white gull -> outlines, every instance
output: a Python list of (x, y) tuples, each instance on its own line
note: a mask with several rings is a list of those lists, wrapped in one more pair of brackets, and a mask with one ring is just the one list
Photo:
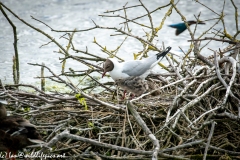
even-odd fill
[(167, 47), (166, 49), (159, 53), (155, 55), (147, 57), (147, 58), (140, 60), (133, 60), (127, 61), (120, 63), (114, 58), (110, 58), (105, 61), (104, 66), (104, 71), (102, 75), (102, 77), (108, 72), (113, 80), (125, 79), (132, 76), (135, 77), (140, 77), (141, 79), (145, 79), (150, 73), (152, 69), (157, 63), (161, 61), (166, 54), (171, 50), (171, 47)]

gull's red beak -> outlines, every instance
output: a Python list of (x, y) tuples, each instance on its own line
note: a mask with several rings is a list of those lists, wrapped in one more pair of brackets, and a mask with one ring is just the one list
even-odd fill
[(103, 72), (102, 77), (103, 78), (105, 76), (106, 72)]

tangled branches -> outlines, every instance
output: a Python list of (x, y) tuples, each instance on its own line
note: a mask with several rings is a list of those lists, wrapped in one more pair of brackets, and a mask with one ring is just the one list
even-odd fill
[[(152, 73), (147, 79), (150, 87), (147, 93), (133, 99), (121, 100), (122, 91), (117, 89), (113, 82), (101, 82), (91, 74), (98, 74), (102, 72), (101, 63), (107, 59), (89, 52), (76, 49), (73, 43), (74, 34), (85, 31), (90, 31), (94, 29), (116, 31), (116, 36), (125, 36), (121, 44), (114, 50), (109, 50), (94, 38), (94, 42), (105, 53), (110, 57), (115, 57), (123, 61), (122, 57), (117, 54), (126, 39), (132, 38), (139, 41), (143, 47), (142, 51), (134, 55), (134, 59), (140, 59), (146, 57), (149, 51), (158, 51), (162, 50), (155, 43), (158, 32), (160, 32), (166, 18), (175, 10), (187, 25), (186, 19), (173, 1), (152, 11), (148, 10), (141, 0), (139, 5), (121, 8), (117, 10), (108, 11), (101, 17), (123, 18), (122, 28), (102, 26), (93, 21), (94, 27), (84, 30), (58, 31), (33, 17), (32, 18), (44, 24), (55, 32), (66, 32), (65, 36), (68, 41), (67, 48), (63, 47), (52, 37), (31, 25), (19, 17), (6, 6), (0, 2), (2, 12), (6, 9), (26, 25), (46, 36), (49, 40), (60, 48), (59, 53), (65, 56), (61, 59), (63, 66), (62, 74), (57, 75), (48, 67), (42, 64), (29, 64), (35, 67), (40, 67), (50, 72), (52, 76), (43, 76), (37, 77), (43, 80), (48, 79), (64, 86), (70, 90), (68, 93), (52, 92), (43, 91), (32, 85), (21, 84), (7, 85), (1, 84), (0, 91), (0, 96), (8, 101), (8, 108), (14, 114), (28, 117), (38, 128), (42, 134), (46, 143), (39, 152), (64, 154), (68, 157), (74, 158), (117, 159), (157, 159), (157, 157), (183, 159), (205, 159), (209, 157), (218, 159), (225, 156), (236, 158), (240, 155), (239, 121), (240, 115), (240, 79), (239, 56), (240, 42), (236, 38), (239, 33), (237, 17), (236, 18), (236, 33), (232, 36), (227, 32), (222, 11), (215, 23), (201, 35), (195, 39), (195, 33), (187, 26), (191, 39), (191, 44), (188, 51), (181, 60), (172, 53), (167, 56), (168, 65), (158, 64), (164, 69), (166, 73)], [(65, 71), (65, 63), (71, 59), (88, 66), (89, 70), (74, 71), (76, 70)], [(208, 46), (199, 43), (206, 40), (216, 43), (229, 43), (229, 47), (209, 49), (208, 58), (202, 49)], [(163, 8), (169, 8), (159, 25), (155, 27), (153, 21), (152, 14)], [(140, 7), (147, 12), (143, 15), (130, 20), (127, 15), (128, 9)], [(223, 23), (224, 32), (217, 31), (213, 37), (201, 38), (219, 22)], [(134, 35), (128, 24), (134, 24), (138, 26), (147, 28), (146, 35)], [(83, 88), (69, 79), (73, 77), (81, 77), (85, 77), (80, 81), (87, 81), (88, 87)], [(138, 23), (143, 17), (147, 17), (150, 25)], [(80, 52), (84, 56), (75, 56), (70, 53), (70, 48), (75, 52)], [(110, 15), (108, 14), (123, 11), (124, 15)], [(101, 92), (96, 93), (90, 91), (95, 89)], [(206, 5), (196, 2), (210, 10)], [(33, 92), (25, 91), (30, 88)], [(230, 1), (234, 7), (234, 1)], [(200, 15), (196, 19), (200, 19)]]

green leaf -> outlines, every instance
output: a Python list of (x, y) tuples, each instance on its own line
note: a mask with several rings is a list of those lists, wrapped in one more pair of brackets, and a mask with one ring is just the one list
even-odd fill
[(82, 97), (80, 93), (76, 94), (75, 95), (75, 96), (78, 100), (80, 104), (84, 106), (85, 110), (88, 110), (88, 107), (86, 101), (84, 97)]
[(94, 124), (92, 122), (88, 122), (88, 127), (93, 128), (94, 128)]

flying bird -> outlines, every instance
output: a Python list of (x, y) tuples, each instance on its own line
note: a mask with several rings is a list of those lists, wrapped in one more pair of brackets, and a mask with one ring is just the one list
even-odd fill
[[(187, 28), (186, 24), (183, 22), (181, 23), (180, 23), (168, 25), (169, 27), (176, 28), (176, 34), (175, 32), (176, 36), (177, 36), (186, 30)], [(193, 24), (204, 24), (206, 23), (202, 21), (196, 22), (198, 21), (187, 21), (188, 25), (191, 26)]]

